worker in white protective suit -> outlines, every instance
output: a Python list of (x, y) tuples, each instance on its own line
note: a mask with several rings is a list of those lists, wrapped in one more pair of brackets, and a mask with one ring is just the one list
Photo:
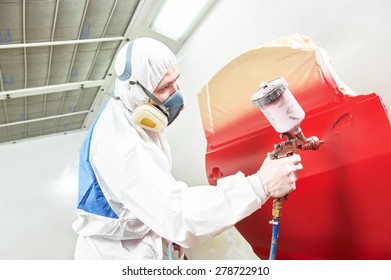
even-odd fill
[(179, 74), (174, 54), (162, 43), (150, 38), (140, 38), (126, 44), (120, 49), (115, 62), (116, 80), (115, 95), (102, 110), (92, 125), (83, 144), (80, 154), (78, 218), (73, 225), (74, 231), (79, 234), (75, 252), (75, 259), (163, 259), (163, 239), (176, 244), (176, 249), (187, 248), (203, 243), (231, 227), (260, 208), (271, 197), (281, 197), (295, 189), (296, 172), (303, 169), (299, 155), (271, 161), (267, 156), (257, 173), (246, 177), (242, 172), (218, 180), (217, 186), (202, 186), (188, 187), (184, 182), (178, 181), (171, 175), (171, 156), (164, 129), (173, 122), (183, 108), (183, 98), (178, 88), (177, 81)]

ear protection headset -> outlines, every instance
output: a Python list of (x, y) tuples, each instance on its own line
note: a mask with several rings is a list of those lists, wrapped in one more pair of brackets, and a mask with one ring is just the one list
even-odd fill
[(168, 126), (168, 121), (166, 116), (159, 110), (153, 105), (149, 103), (145, 103), (140, 105), (134, 110), (132, 119), (132, 123), (146, 129), (157, 132), (161, 131)]

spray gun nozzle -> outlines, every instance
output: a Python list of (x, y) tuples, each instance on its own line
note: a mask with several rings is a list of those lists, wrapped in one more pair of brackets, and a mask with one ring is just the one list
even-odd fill
[(307, 138), (307, 140), (305, 144), (301, 145), (300, 149), (301, 148), (303, 150), (317, 150), (324, 141), (319, 140), (318, 137), (314, 136), (310, 136), (312, 137)]

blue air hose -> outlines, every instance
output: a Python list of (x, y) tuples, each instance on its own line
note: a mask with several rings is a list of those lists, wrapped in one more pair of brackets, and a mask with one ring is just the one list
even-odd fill
[(279, 224), (280, 218), (278, 217), (273, 217), (272, 221), (270, 222), (273, 224), (272, 231), (272, 235), (271, 246), (270, 251), (269, 260), (275, 260), (277, 251), (278, 240), (279, 230)]
[(169, 241), (167, 247), (167, 256), (168, 260), (173, 260), (172, 254), (173, 242), (171, 241)]

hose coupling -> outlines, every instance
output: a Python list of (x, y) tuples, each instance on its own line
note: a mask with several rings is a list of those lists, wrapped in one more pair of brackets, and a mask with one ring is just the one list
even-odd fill
[(280, 198), (278, 198), (273, 200), (272, 215), (274, 217), (281, 217), (282, 213), (282, 202)]

